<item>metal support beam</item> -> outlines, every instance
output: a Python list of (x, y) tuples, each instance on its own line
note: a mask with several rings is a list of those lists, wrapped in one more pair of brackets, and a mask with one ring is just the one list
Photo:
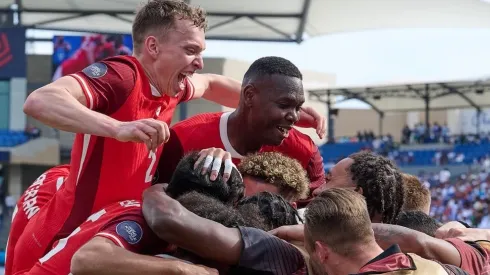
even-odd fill
[(341, 89), (341, 90), (344, 94), (344, 95), (350, 99), (356, 99), (363, 102), (367, 104), (374, 110), (379, 114), (384, 113), (383, 111), (382, 111), (376, 106), (372, 103), (368, 101), (364, 98), (352, 92), (347, 89)]
[(251, 17), (249, 18), (258, 24), (280, 35), (290, 39), (291, 37), (291, 35), (284, 32), (264, 22), (260, 20), (255, 17)]
[(425, 137), (427, 140), (430, 136), (430, 101), (429, 84), (426, 84), (425, 87), (425, 93), (423, 98), (425, 103), (425, 125), (426, 123), (425, 132)]
[(228, 24), (237, 20), (242, 17), (236, 16), (235, 16), (231, 18), (215, 24), (213, 25), (208, 27), (207, 31), (209, 31), (211, 30), (227, 24)]
[(330, 143), (334, 143), (335, 141), (334, 125), (334, 121), (333, 116), (331, 110), (331, 94), (330, 90), (327, 90), (327, 98), (326, 102), (327, 112), (327, 119), (328, 137), (327, 142)]
[(132, 24), (133, 22), (132, 20), (122, 17), (122, 15), (118, 14), (114, 15), (110, 14), (112, 15), (108, 15), (112, 17), (120, 20), (127, 23)]
[(478, 105), (466, 95), (455, 88), (447, 85), (448, 84), (443, 83), (439, 83), (440, 86), (446, 89), (451, 93), (459, 95), (462, 98), (469, 104), (478, 111), (481, 111), (481, 107)]
[(406, 86), (408, 90), (415, 92), (416, 94), (422, 98), (423, 98), (423, 96), (419, 90), (415, 89), (410, 85), (408, 85)]
[(379, 136), (382, 136), (383, 134), (383, 126), (384, 116), (385, 116), (383, 112), (381, 113), (379, 113), (379, 123), (378, 128)]
[(74, 15), (66, 16), (64, 17), (47, 20), (41, 21), (34, 24), (34, 26), (41, 26), (41, 25), (53, 23), (66, 20), (74, 19), (79, 18), (84, 16), (81, 14), (72, 14)]
[(298, 29), (296, 33), (296, 41), (298, 44), (302, 42), (303, 40), (303, 32), (304, 34), (307, 19), (309, 10), (311, 4), (311, 0), (304, 0), (303, 7), (301, 15), (300, 23), (298, 27)]

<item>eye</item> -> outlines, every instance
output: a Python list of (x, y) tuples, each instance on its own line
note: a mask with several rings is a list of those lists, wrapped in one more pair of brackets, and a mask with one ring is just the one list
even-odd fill
[(186, 53), (190, 55), (192, 55), (196, 54), (196, 50), (193, 48), (186, 48)]

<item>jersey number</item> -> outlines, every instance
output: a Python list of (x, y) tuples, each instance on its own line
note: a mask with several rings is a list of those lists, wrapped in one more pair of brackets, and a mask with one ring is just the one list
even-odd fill
[(153, 178), (152, 171), (154, 164), (155, 166), (156, 160), (156, 153), (152, 151), (150, 151), (149, 157), (147, 157), (151, 159), (151, 162), (146, 172), (145, 181), (145, 183), (152, 182)]
[[(55, 247), (51, 250), (43, 257), (39, 260), (41, 264), (47, 261), (61, 251), (66, 245), (70, 237), (74, 236), (76, 234), (81, 231), (81, 227), (77, 227), (69, 236), (60, 240), (59, 241)], [(91, 215), (87, 220), (93, 222), (97, 221), (100, 217), (106, 213), (106, 209), (103, 209)]]

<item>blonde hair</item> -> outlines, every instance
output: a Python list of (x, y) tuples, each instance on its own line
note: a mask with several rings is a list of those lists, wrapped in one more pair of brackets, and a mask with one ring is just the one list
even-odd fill
[(285, 156), (276, 152), (265, 152), (252, 154), (243, 159), (238, 166), (238, 169), (243, 176), (249, 176), (257, 178), (267, 183), (277, 186), (282, 194), (288, 194), (291, 200), (297, 200), (307, 198), (309, 191), (309, 181), (306, 172), (297, 160)]

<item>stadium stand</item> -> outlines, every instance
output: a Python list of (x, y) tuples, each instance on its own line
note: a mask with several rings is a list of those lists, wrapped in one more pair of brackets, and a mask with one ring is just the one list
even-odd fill
[(0, 147), (11, 147), (19, 145), (24, 143), (26, 142), (31, 138), (23, 131), (13, 131), (4, 129), (0, 129)]

